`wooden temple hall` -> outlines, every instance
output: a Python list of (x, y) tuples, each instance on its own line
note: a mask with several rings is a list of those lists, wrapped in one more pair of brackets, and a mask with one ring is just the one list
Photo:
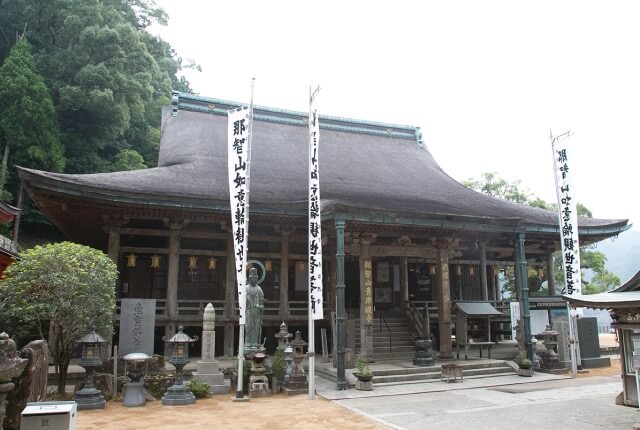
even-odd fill
[[(331, 314), (336, 313), (338, 355), (342, 355), (349, 321), (359, 321), (357, 333), (345, 341), (373, 359), (384, 359), (388, 349), (375, 347), (374, 338), (390, 319), (405, 319), (408, 334), (424, 334), (424, 307), (428, 308), (436, 349), (442, 357), (451, 357), (455, 301), (485, 301), (493, 304), (501, 298), (497, 273), (508, 265), (516, 267), (519, 297), (527, 299), (526, 267), (536, 267), (551, 272), (552, 252), (559, 249), (558, 214), (493, 198), (468, 189), (444, 173), (425, 146), (419, 127), (320, 116), (320, 169), (324, 272), (325, 320), (317, 323), (316, 351), (321, 351), (319, 330), (326, 327), (332, 345)], [(163, 110), (158, 167), (142, 170), (92, 174), (60, 174), (21, 168), (19, 173), (24, 186), (35, 203), (69, 240), (102, 249), (118, 264), (120, 275), (117, 287), (117, 298), (156, 298), (156, 351), (162, 351), (161, 337), (183, 324), (192, 335), (200, 333), (203, 309), (210, 301), (216, 309), (217, 355), (234, 356), (237, 345), (237, 302), (227, 172), (227, 111), (241, 104), (176, 92), (172, 105)], [(254, 115), (251, 174), (249, 256), (265, 275), (261, 283), (265, 298), (263, 335), (270, 345), (282, 320), (307, 339), (307, 202), (308, 136), (307, 113), (256, 106)], [(627, 219), (578, 219), (581, 244), (591, 244), (627, 230)], [(552, 275), (549, 279), (549, 294), (555, 294)], [(414, 351), (392, 351), (394, 357)]]

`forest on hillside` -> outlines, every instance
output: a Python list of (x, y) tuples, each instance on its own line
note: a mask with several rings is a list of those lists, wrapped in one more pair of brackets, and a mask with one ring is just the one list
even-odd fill
[[(18, 179), (15, 166), (67, 173), (90, 173), (137, 169), (156, 165), (159, 150), (161, 107), (169, 103), (172, 90), (190, 91), (189, 83), (177, 73), (186, 65), (167, 42), (149, 33), (151, 23), (167, 24), (167, 14), (151, 0), (112, 0), (90, 1), (58, 0), (0, 0), (0, 146), (2, 161), (0, 180), (1, 197), (6, 202), (15, 206), (18, 192)], [(20, 233), (52, 231), (42, 216), (25, 202)]]

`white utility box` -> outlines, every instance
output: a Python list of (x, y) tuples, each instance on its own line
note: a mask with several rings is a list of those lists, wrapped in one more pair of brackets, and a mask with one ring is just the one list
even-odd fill
[(28, 403), (22, 414), (20, 430), (38, 430), (42, 429), (53, 430), (76, 430), (77, 403), (73, 401), (61, 401), (59, 402), (38, 402)]

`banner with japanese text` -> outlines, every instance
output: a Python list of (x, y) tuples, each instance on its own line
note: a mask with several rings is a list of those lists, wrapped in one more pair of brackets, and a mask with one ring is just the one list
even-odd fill
[(238, 291), (239, 315), (239, 324), (245, 324), (246, 286), (246, 278), (245, 269), (247, 260), (248, 230), (247, 220), (248, 216), (248, 179), (249, 131), (250, 111), (247, 107), (228, 112), (228, 165), (230, 200), (230, 206), (235, 257), (236, 275)]
[(561, 294), (572, 295), (582, 295), (581, 280), (579, 244), (577, 213), (577, 203), (575, 199), (575, 190), (572, 181), (572, 172), (570, 168), (572, 154), (567, 133), (552, 139), (552, 147), (554, 159), (554, 166), (556, 185), (561, 242), (562, 262), (565, 278), (565, 285)]
[(322, 268), (322, 249), (320, 203), (320, 190), (318, 161), (319, 147), (319, 122), (317, 112), (314, 104), (315, 92), (310, 99), (309, 126), (309, 231), (308, 243), (309, 245), (308, 262), (308, 277), (309, 301), (313, 320), (323, 319), (323, 291)]

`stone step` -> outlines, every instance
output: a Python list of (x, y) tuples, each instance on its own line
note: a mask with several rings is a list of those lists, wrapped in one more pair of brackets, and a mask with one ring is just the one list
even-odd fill
[[(387, 324), (403, 323), (404, 324), (411, 324), (410, 320), (407, 318), (397, 317), (399, 318), (386, 319)], [(379, 326), (380, 324), (380, 320), (375, 318), (371, 324)], [(359, 319), (355, 319), (353, 320), (355, 324), (360, 324), (360, 320)], [(385, 321), (383, 319), (382, 324), (383, 327), (385, 325)]]
[[(411, 326), (397, 324), (399, 325), (390, 326), (388, 331), (386, 327), (383, 327), (381, 331), (378, 327), (374, 327), (373, 330), (374, 333), (390, 333), (388, 332), (395, 333), (413, 333), (413, 330)], [(353, 331), (359, 332), (360, 330), (360, 326), (356, 326)]]
[[(426, 381), (434, 379), (439, 380), (441, 376), (441, 372), (439, 368), (436, 370), (432, 366), (428, 367), (422, 368), (423, 372), (415, 373), (398, 373), (386, 375), (376, 375), (374, 371), (373, 384), (387, 384)], [(509, 365), (502, 365), (502, 366), (475, 368), (463, 368), (463, 372), (464, 378), (471, 377), (477, 377), (481, 376), (486, 377), (509, 374), (515, 374), (514, 370)]]
[[(378, 336), (388, 337), (389, 335), (394, 336), (404, 336), (409, 337), (414, 333), (412, 329), (406, 328), (393, 328), (392, 330), (388, 331), (387, 330), (379, 331), (377, 330), (373, 331), (373, 335)], [(360, 329), (359, 331), (358, 329), (358, 335), (359, 333)]]
[[(399, 333), (397, 334), (392, 334), (391, 337), (395, 342), (395, 340), (402, 341), (408, 341), (413, 342), (413, 338), (411, 334), (407, 333)], [(371, 337), (375, 340), (385, 341), (384, 340), (388, 341), (388, 340), (390, 336), (377, 333)], [(360, 336), (356, 336), (357, 339)]]
[[(414, 384), (428, 383), (440, 381), (440, 375), (438, 372), (437, 377), (428, 379), (421, 379), (411, 380), (399, 382), (383, 382), (377, 383), (375, 377), (372, 379), (374, 387), (395, 386), (399, 385)], [(465, 380), (470, 379), (477, 379), (494, 377), (505, 376), (511, 376), (515, 374), (515, 373), (510, 367), (509, 371), (504, 371), (503, 373), (485, 374), (467, 375), (465, 372), (463, 377)]]
[(415, 351), (407, 352), (393, 352), (389, 353), (388, 350), (384, 352), (374, 352), (374, 359), (377, 361), (412, 361), (415, 354)]
[[(391, 341), (394, 345), (397, 344), (408, 344), (412, 345), (414, 344), (413, 339), (405, 337), (391, 337)], [(384, 344), (388, 345), (389, 343), (389, 337), (375, 337), (373, 340), (374, 344)]]
[[(400, 369), (377, 369), (373, 370), (374, 376), (384, 376), (398, 374), (406, 374), (432, 372), (440, 372), (441, 368), (440, 364), (436, 365), (423, 367), (411, 367)], [(507, 366), (504, 361), (495, 360), (478, 363), (468, 363), (460, 364), (463, 368), (464, 372), (477, 369), (482, 369), (503, 367)]]
[[(392, 345), (392, 351), (390, 351), (395, 353), (395, 352), (399, 353), (410, 352), (414, 354), (415, 350), (414, 346), (412, 346)], [(384, 352), (389, 352), (389, 348), (388, 344), (380, 346), (374, 345), (373, 350), (374, 350), (374, 354), (377, 352), (386, 353)]]
[[(412, 342), (399, 342), (393, 341), (391, 344), (391, 348), (395, 350), (397, 348), (401, 347), (405, 348), (416, 349), (415, 348)], [(390, 345), (388, 341), (388, 340), (384, 342), (373, 342), (373, 348), (376, 349), (376, 348), (381, 349), (389, 349)]]

